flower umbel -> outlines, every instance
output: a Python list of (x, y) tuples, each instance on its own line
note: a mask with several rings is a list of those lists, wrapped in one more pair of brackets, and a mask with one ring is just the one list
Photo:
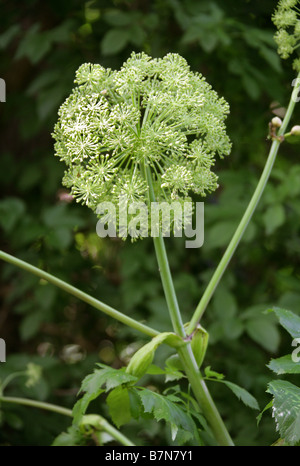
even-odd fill
[(185, 59), (177, 54), (169, 54), (159, 59), (153, 59), (144, 53), (132, 54), (119, 71), (104, 68), (100, 65), (84, 64), (77, 70), (75, 82), (77, 86), (59, 109), (59, 118), (53, 133), (56, 153), (67, 167), (63, 181), (77, 201), (85, 204), (96, 212), (98, 203), (109, 201), (117, 204), (121, 195), (136, 202), (148, 203), (148, 192), (145, 173), (146, 167), (150, 167), (156, 200), (170, 202), (176, 199), (183, 201), (193, 193), (204, 196), (218, 187), (216, 174), (212, 171), (216, 155), (222, 157), (230, 153), (231, 146), (224, 123), (229, 110), (227, 102), (218, 96), (201, 74), (191, 71)]
[[(278, 30), (276, 33), (274, 38), (278, 46), (278, 54), (284, 59), (289, 58), (300, 45), (300, 7), (299, 9), (300, 4), (299, 0), (280, 0), (272, 18), (273, 22)], [(300, 63), (299, 58), (296, 58), (293, 63), (294, 69), (299, 72), (300, 70)]]

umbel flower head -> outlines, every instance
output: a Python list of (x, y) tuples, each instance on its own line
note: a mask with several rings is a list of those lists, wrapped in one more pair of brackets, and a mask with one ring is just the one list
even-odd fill
[[(300, 4), (299, 0), (280, 0), (276, 9), (272, 17), (273, 22), (278, 30), (276, 33), (274, 38), (278, 46), (278, 52), (282, 59), (288, 59), (300, 45)], [(296, 71), (300, 72), (300, 58), (294, 58), (293, 67)]]
[(148, 187), (145, 174), (146, 167), (150, 167), (156, 200), (170, 203), (175, 200), (186, 201), (192, 193), (204, 196), (218, 187), (216, 174), (212, 170), (217, 155), (221, 157), (230, 153), (231, 146), (224, 123), (229, 110), (228, 103), (217, 95), (201, 74), (191, 71), (185, 59), (178, 55), (170, 53), (163, 58), (153, 59), (144, 53), (132, 54), (119, 71), (108, 70), (98, 64), (84, 64), (77, 70), (75, 82), (77, 86), (59, 109), (59, 118), (54, 130), (56, 155), (65, 163), (67, 168), (63, 181), (77, 201), (85, 204), (96, 212), (99, 203), (107, 201), (117, 204), (120, 198), (128, 202), (148, 203)]

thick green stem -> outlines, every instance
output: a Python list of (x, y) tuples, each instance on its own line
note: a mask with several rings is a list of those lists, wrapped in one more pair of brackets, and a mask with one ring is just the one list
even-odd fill
[[(0, 396), (0, 402), (18, 404), (46, 410), (73, 418), (72, 410), (56, 405), (50, 403), (24, 398), (18, 397), (14, 397)], [(106, 419), (99, 415), (96, 417), (99, 418), (99, 426), (103, 430), (110, 434), (115, 440), (119, 441), (122, 445), (127, 446), (134, 446), (134, 444), (125, 436), (111, 425)]]
[[(201, 409), (207, 420), (215, 436), (217, 442), (223, 446), (232, 446), (233, 443), (220, 415), (211, 397), (197, 365), (189, 343), (179, 349), (178, 353), (180, 357), (190, 384)], [(161, 235), (153, 238), (161, 279), (174, 331), (180, 336), (184, 338), (186, 336), (176, 295), (170, 269), (164, 242), (163, 237)], [(155, 202), (155, 197), (152, 182), (151, 173), (149, 167), (146, 167), (146, 171), (149, 190), (149, 202)]]
[(196, 327), (207, 307), (224, 273), (227, 268), (234, 253), (243, 236), (244, 232), (250, 221), (258, 204), (267, 182), (274, 164), (279, 147), (282, 141), (282, 136), (285, 132), (293, 112), (297, 98), (299, 88), (295, 87), (293, 91), (287, 111), (279, 131), (278, 132), (278, 137), (273, 140), (265, 166), (262, 174), (254, 193), (244, 214), (226, 250), (206, 289), (192, 317), (186, 330), (188, 334), (191, 334)]
[(178, 353), (181, 359), (182, 363), (195, 397), (214, 435), (216, 440), (220, 446), (235, 446), (229, 434), (217, 408), (212, 398), (195, 360), (190, 344), (178, 349)]
[(186, 336), (177, 300), (169, 266), (163, 238), (160, 235), (159, 237), (153, 238), (157, 260), (159, 265), (159, 269), (165, 295), (168, 307), (170, 311), (170, 316), (175, 333), (183, 338)]
[(69, 284), (46, 272), (32, 265), (6, 253), (0, 250), (0, 259), (1, 259), (27, 271), (49, 282), (88, 304), (104, 313), (128, 326), (145, 334), (151, 337), (153, 337), (159, 334), (159, 332), (131, 318), (120, 312), (85, 293)]
[[(170, 317), (172, 322), (174, 331), (181, 337), (185, 337), (185, 333), (180, 311), (177, 300), (176, 294), (173, 283), (169, 266), (167, 255), (163, 238), (162, 238), (161, 234), (158, 236), (153, 238), (156, 255), (159, 267), (160, 274), (165, 296), (170, 313)], [(156, 202), (153, 187), (150, 168), (145, 166), (146, 172), (146, 177), (149, 188), (149, 203)]]

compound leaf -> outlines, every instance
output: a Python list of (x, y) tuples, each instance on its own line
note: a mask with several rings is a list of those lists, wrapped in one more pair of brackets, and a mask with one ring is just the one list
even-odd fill
[[(131, 374), (125, 373), (125, 370), (121, 369), (115, 369), (98, 363), (99, 369), (95, 369), (93, 373), (84, 378), (81, 385), (80, 392), (84, 392), (83, 396), (73, 407), (74, 422), (78, 423), (83, 415), (86, 411), (88, 406), (92, 400), (96, 399), (101, 393), (106, 392), (123, 384), (136, 382), (137, 378)], [(101, 387), (105, 386), (105, 389)]]
[(143, 389), (138, 391), (145, 413), (151, 413), (157, 421), (164, 420), (171, 425), (172, 438), (174, 441), (177, 435), (178, 429), (182, 430), (186, 432), (185, 441), (197, 435), (197, 428), (195, 423), (189, 413), (186, 412), (182, 404), (179, 404), (171, 400), (169, 396), (165, 396), (147, 389)]

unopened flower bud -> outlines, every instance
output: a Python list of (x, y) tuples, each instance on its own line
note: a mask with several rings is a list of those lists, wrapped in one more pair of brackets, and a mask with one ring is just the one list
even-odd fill
[(277, 117), (273, 117), (271, 123), (272, 121), (272, 126), (275, 127), (279, 128), (281, 126), (282, 122), (282, 121), (279, 117), (275, 116)]
[(300, 134), (300, 125), (295, 125), (291, 130), (291, 134), (294, 135), (299, 136)]

